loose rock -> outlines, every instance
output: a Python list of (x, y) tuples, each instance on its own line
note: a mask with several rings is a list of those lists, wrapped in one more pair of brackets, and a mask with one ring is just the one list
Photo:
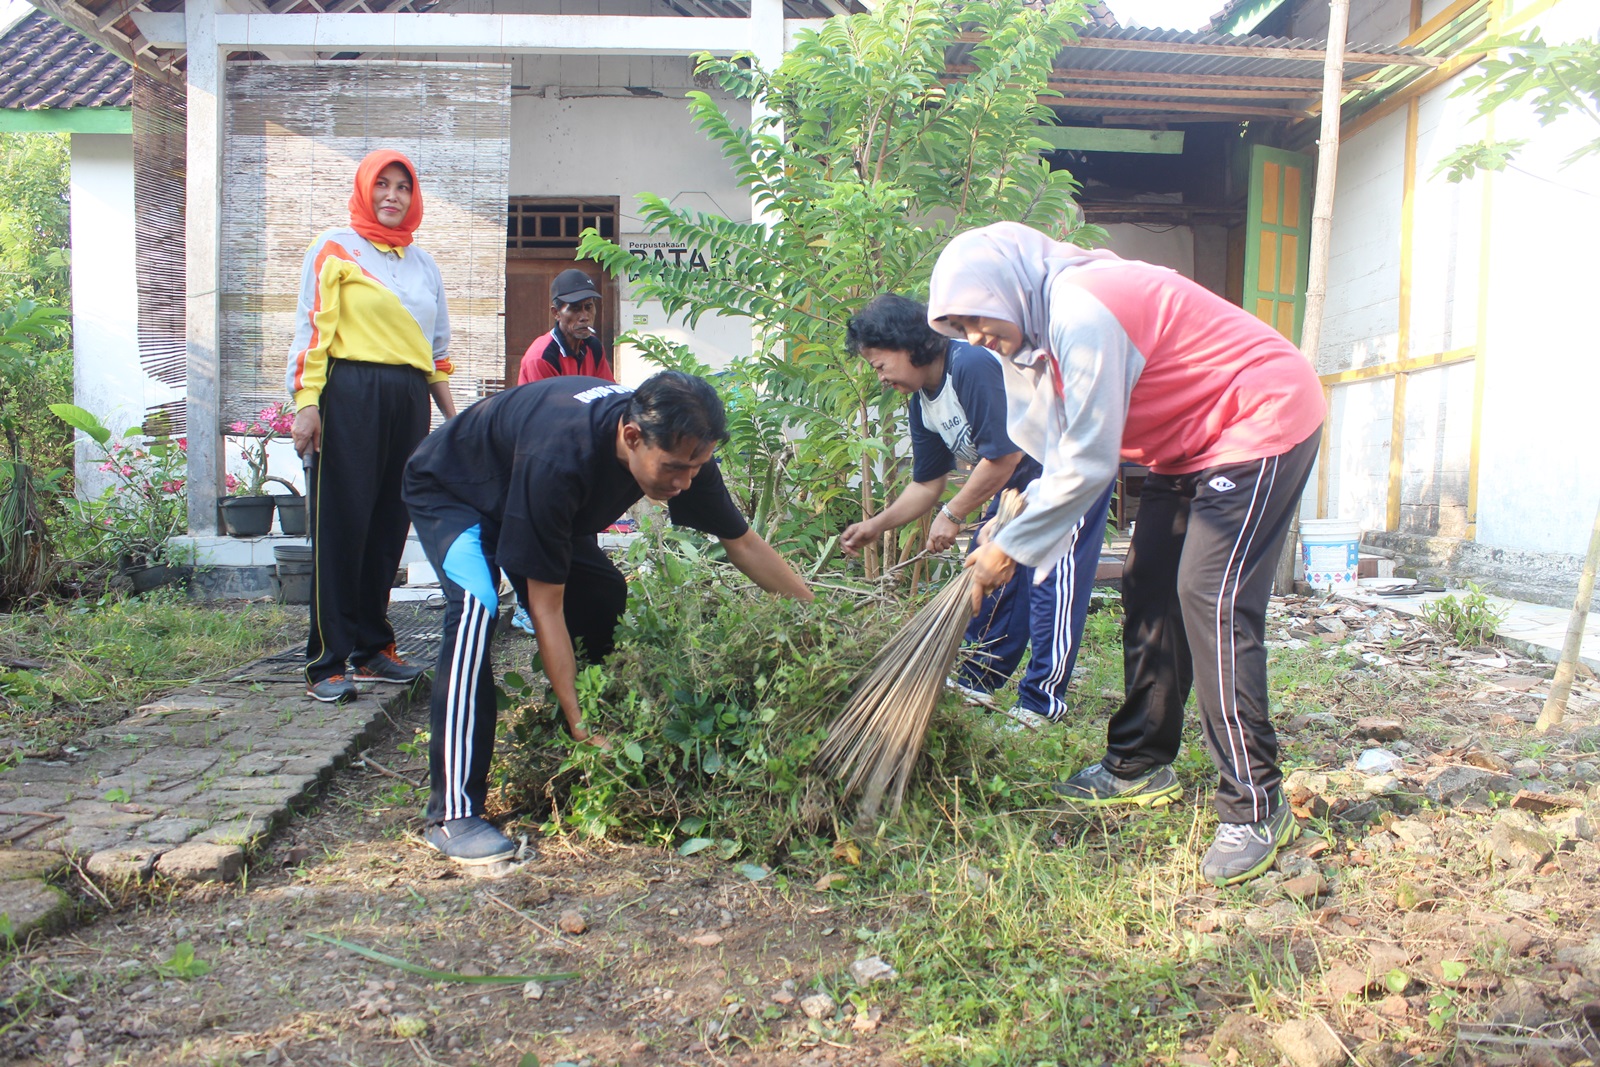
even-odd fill
[(1343, 1048), (1335, 1036), (1319, 1018), (1296, 1020), (1286, 1023), (1273, 1034), (1273, 1042), (1292, 1067), (1339, 1067), (1347, 1060)]
[(1357, 720), (1354, 729), (1357, 736), (1382, 741), (1393, 741), (1401, 738), (1404, 733), (1403, 724), (1396, 720), (1373, 717), (1362, 717)]
[(1329, 892), (1329, 885), (1320, 873), (1312, 873), (1285, 880), (1281, 886), (1283, 892), (1293, 899), (1303, 901), (1310, 901)]
[(858, 985), (865, 985), (877, 981), (890, 981), (898, 976), (894, 968), (879, 957), (875, 956), (854, 961), (849, 968), (850, 975)]
[(585, 917), (576, 909), (567, 909), (562, 911), (558, 919), (558, 926), (561, 931), (570, 935), (581, 935), (588, 929)]
[(836, 1010), (837, 1005), (831, 996), (824, 993), (815, 993), (800, 999), (800, 1005), (802, 1012), (809, 1018), (818, 1020), (831, 1017)]
[(1485, 850), (1495, 859), (1515, 869), (1534, 869), (1548, 861), (1555, 852), (1550, 841), (1539, 832), (1501, 823), (1493, 828), (1485, 842)]
[(237, 880), (244, 872), (244, 852), (239, 846), (201, 843), (189, 843), (162, 854), (155, 864), (156, 871), (166, 877), (183, 882), (225, 882)]
[(1471, 798), (1484, 799), (1490, 791), (1508, 792), (1512, 783), (1509, 777), (1472, 766), (1451, 766), (1445, 768), (1424, 784), (1424, 793), (1437, 803), (1449, 806), (1457, 806)]

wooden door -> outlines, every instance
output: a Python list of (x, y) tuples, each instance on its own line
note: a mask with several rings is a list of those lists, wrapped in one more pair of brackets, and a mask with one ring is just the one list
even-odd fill
[(1308, 270), (1313, 160), (1301, 154), (1255, 145), (1250, 148), (1250, 170), (1243, 279), (1243, 307), (1298, 345), (1303, 318)]
[(593, 280), (602, 296), (597, 332), (608, 358), (613, 360), (618, 310), (617, 287), (614, 279), (608, 278), (596, 263), (575, 262), (569, 253), (563, 258), (513, 258), (507, 260), (505, 305), (506, 365), (506, 387), (516, 386), (521, 361), (531, 343), (552, 328), (550, 288), (554, 278), (564, 270), (575, 268), (582, 270)]

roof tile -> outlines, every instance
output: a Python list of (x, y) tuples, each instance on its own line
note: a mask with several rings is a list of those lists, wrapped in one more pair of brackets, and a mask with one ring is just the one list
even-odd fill
[(0, 39), (0, 109), (58, 109), (82, 107), (131, 107), (132, 69), (122, 60), (75, 30), (36, 10), (21, 20)]

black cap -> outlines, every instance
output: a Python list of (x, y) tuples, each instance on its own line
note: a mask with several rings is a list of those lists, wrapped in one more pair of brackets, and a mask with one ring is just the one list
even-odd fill
[(593, 280), (581, 270), (575, 268), (563, 271), (556, 276), (551, 285), (551, 301), (566, 304), (576, 303), (586, 299), (599, 299), (600, 295)]

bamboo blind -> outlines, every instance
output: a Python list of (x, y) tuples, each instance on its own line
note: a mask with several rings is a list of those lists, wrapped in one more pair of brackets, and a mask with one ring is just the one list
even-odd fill
[(416, 164), (426, 212), (416, 242), (436, 259), (444, 281), (452, 326), (452, 392), (462, 408), (496, 388), (504, 373), (505, 232), (509, 166), (509, 65), (363, 62), (229, 64), (224, 141), (221, 298), (223, 425), (253, 413), (269, 402), (285, 399), (284, 372), (293, 337), (302, 259), (311, 241), (325, 229), (346, 224), (351, 183), (357, 164), (369, 151), (388, 146), (403, 152)]
[[(180, 389), (187, 387), (187, 362), (185, 320), (185, 210), (186, 102), (184, 90), (136, 70), (133, 88), (132, 138), (134, 154), (137, 341), (141, 366), (152, 379)], [(186, 412), (183, 400), (149, 409), (146, 416), (147, 433), (162, 429), (179, 435), (186, 430)]]

